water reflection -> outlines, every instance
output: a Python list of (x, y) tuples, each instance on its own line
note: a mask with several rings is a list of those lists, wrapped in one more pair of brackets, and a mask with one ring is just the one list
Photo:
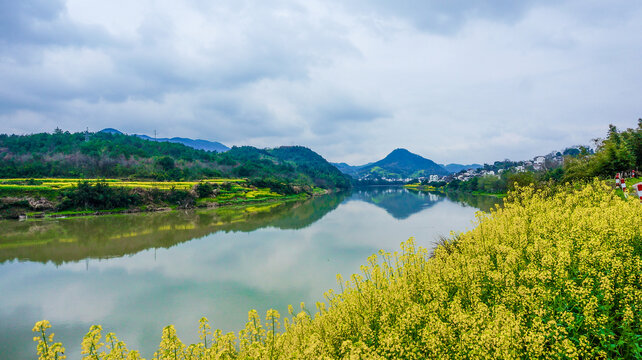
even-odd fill
[(144, 214), (29, 222), (0, 222), (0, 353), (2, 358), (33, 358), (34, 354), (31, 330), (34, 322), (45, 318), (53, 322), (57, 338), (65, 344), (70, 358), (79, 358), (80, 340), (91, 324), (101, 323), (106, 331), (113, 331), (132, 348), (141, 350), (148, 359), (158, 345), (162, 326), (174, 323), (183, 341), (197, 341), (196, 324), (201, 316), (208, 316), (215, 327), (228, 331), (238, 331), (243, 325), (249, 309), (255, 309), (264, 314), (269, 307), (285, 313), (288, 304), (308, 303), (323, 300), (322, 293), (335, 285), (335, 274), (355, 274), (368, 256), (380, 249), (395, 251), (401, 242), (414, 235), (420, 245), (431, 247), (436, 236), (470, 228), (476, 209), (433, 194), (415, 194), (404, 191), (387, 193), (375, 188), (370, 194), (366, 191), (320, 197), (303, 202), (233, 210)]
[(401, 220), (405, 219), (416, 213), (433, 206), (445, 197), (433, 193), (413, 191), (410, 191), (402, 187), (383, 187), (378, 187), (360, 188), (355, 190), (351, 198), (367, 202), (382, 208), (396, 219)]
[(304, 228), (317, 221), (340, 204), (347, 194), (341, 193), (300, 202), (279, 203), (241, 208), (225, 208), (215, 210), (133, 214), (19, 222), (15, 221), (5, 221), (0, 223), (3, 231), (0, 237), (0, 263), (13, 259), (46, 262), (50, 261), (56, 264), (90, 258), (103, 259), (133, 254), (149, 248), (168, 248), (180, 243), (221, 231), (232, 231), (249, 232), (269, 226), (281, 229), (299, 229)]
[(457, 192), (449, 192), (442, 195), (454, 202), (456, 202), (464, 206), (469, 206), (480, 210), (485, 212), (489, 212), (497, 206), (501, 206), (503, 204), (503, 200), (495, 196), (487, 196), (473, 195), (469, 193)]

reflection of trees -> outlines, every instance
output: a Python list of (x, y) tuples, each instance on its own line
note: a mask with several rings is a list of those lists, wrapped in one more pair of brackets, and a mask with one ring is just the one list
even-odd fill
[(355, 189), (351, 198), (364, 201), (375, 205), (382, 208), (396, 219), (403, 220), (418, 212), (430, 207), (443, 200), (443, 195), (440, 195), (426, 192), (410, 191), (402, 187), (370, 187), (366, 188)]
[[(151, 248), (167, 248), (197, 238), (221, 231), (230, 232), (249, 232), (268, 226), (284, 229), (300, 229), (309, 226), (337, 207), (347, 196), (346, 192), (313, 198), (305, 201), (257, 205), (243, 208), (223, 208), (212, 210), (182, 211), (75, 218), (23, 222), (7, 221), (0, 222), (0, 263), (16, 259), (59, 264), (89, 258), (109, 258), (132, 254)], [(382, 208), (396, 219), (404, 219), (443, 200), (444, 194), (411, 191), (398, 187), (370, 187), (363, 189), (355, 189), (350, 198), (368, 202)], [(447, 198), (458, 203), (487, 211), (497, 203), (501, 203), (501, 199), (487, 196), (478, 196), (462, 193), (446, 193)]]
[(459, 203), (465, 206), (469, 206), (480, 209), (481, 211), (488, 212), (497, 204), (502, 205), (503, 201), (502, 199), (494, 196), (478, 195), (474, 195), (469, 193), (461, 192), (446, 192), (445, 195), (449, 200)]
[(269, 226), (285, 229), (299, 229), (309, 226), (337, 207), (346, 197), (346, 193), (341, 193), (312, 198), (305, 201), (258, 205), (244, 208), (224, 208), (213, 210), (181, 211), (157, 213), (147, 213), (20, 222), (14, 221), (3, 221), (0, 237), (0, 263), (14, 259), (43, 262), (52, 262), (56, 264), (88, 258), (109, 258), (132, 254), (151, 248), (168, 248), (180, 243), (221, 231), (229, 232), (234, 231), (249, 232)]

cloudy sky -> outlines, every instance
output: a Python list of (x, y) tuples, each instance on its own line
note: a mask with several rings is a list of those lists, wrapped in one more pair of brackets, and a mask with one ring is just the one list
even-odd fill
[(506, 158), (521, 160), (576, 144), (589, 144), (591, 139), (605, 134), (609, 122), (623, 128), (636, 126), (642, 111), (642, 3), (635, 1), (495, 1), (277, 0), (271, 1), (215, 0), (166, 1), (0, 0), (0, 133), (50, 132), (57, 127), (71, 131), (112, 127), (128, 133), (151, 134), (156, 129), (159, 137), (180, 136), (220, 141), (225, 144), (270, 147), (295, 144), (311, 147), (329, 160), (360, 164), (377, 160), (395, 148), (403, 147), (441, 163), (490, 162)]

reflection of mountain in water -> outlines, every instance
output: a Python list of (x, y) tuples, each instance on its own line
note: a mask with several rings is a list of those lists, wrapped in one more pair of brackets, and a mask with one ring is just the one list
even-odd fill
[(50, 261), (56, 264), (90, 258), (109, 258), (132, 254), (151, 248), (168, 248), (180, 243), (221, 231), (230, 232), (249, 232), (269, 226), (284, 229), (299, 229), (309, 226), (337, 207), (347, 197), (344, 193), (317, 197), (305, 201), (259, 205), (238, 209), (226, 208), (204, 211), (148, 213), (21, 222), (13, 221), (4, 221), (1, 225), (3, 230), (0, 236), (0, 263), (16, 259), (46, 263)]
[(425, 192), (410, 191), (402, 187), (369, 187), (367, 188), (355, 189), (350, 199), (360, 200), (371, 203), (383, 209), (396, 219), (401, 220), (405, 219), (416, 213), (433, 206), (437, 203), (443, 200), (443, 196)]

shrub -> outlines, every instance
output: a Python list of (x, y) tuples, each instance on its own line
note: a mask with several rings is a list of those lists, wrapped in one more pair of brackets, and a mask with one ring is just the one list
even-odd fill
[(210, 183), (204, 182), (200, 182), (202, 183), (197, 184), (195, 188), (195, 190), (199, 198), (203, 198), (208, 197), (212, 194), (215, 188), (215, 186)]
[(172, 187), (169, 191), (166, 197), (166, 201), (172, 204), (177, 205), (182, 208), (189, 208), (194, 206), (195, 202), (195, 198), (194, 194), (189, 191), (185, 190), (179, 190)]
[(59, 207), (60, 210), (76, 209), (89, 209), (94, 210), (119, 208), (139, 205), (141, 202), (141, 197), (137, 194), (133, 193), (128, 189), (116, 187), (111, 187), (105, 182), (97, 182), (93, 184), (87, 181), (77, 183), (77, 185), (70, 189), (63, 191), (63, 198)]
[(272, 178), (257, 178), (249, 180), (250, 185), (260, 188), (268, 188), (273, 191), (280, 194), (285, 195), (291, 195), (297, 193), (294, 188), (290, 185), (276, 179)]

